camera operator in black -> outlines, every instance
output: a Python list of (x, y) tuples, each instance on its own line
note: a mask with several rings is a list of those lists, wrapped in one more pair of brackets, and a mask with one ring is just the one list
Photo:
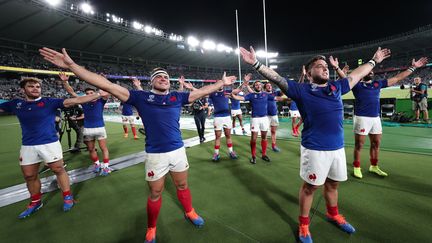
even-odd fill
[(204, 134), (205, 126), (205, 122), (207, 115), (208, 102), (206, 97), (204, 97), (194, 101), (192, 105), (192, 113), (194, 116), (194, 118), (197, 129), (198, 134), (200, 138), (200, 143), (204, 142), (205, 140)]
[(81, 147), (83, 143), (83, 138), (84, 120), (84, 116), (83, 109), (79, 106), (77, 105), (64, 109), (64, 114), (65, 122), (68, 122), (69, 127), (73, 129), (76, 133), (76, 141), (74, 147), (69, 151), (74, 152), (79, 152)]

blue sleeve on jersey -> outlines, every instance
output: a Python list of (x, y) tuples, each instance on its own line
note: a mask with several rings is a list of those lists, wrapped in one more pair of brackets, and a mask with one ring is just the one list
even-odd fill
[(137, 100), (138, 96), (138, 92), (142, 92), (144, 91), (130, 90), (129, 93), (130, 93), (129, 98), (125, 103), (128, 104), (135, 106), (135, 104)]
[(268, 101), (274, 101), (275, 100), (275, 96), (271, 95), (268, 95)]
[(341, 90), (341, 94), (343, 95), (349, 92), (350, 90), (349, 82), (347, 78), (343, 78), (345, 79), (341, 79), (336, 82), (340, 83)]
[(388, 86), (388, 81), (386, 78), (385, 80), (381, 80), (380, 83), (381, 88), (387, 88)]
[(53, 102), (55, 110), (56, 109), (60, 108), (61, 109), (65, 108), (64, 107), (64, 99), (51, 99)]
[(253, 93), (250, 93), (245, 96), (244, 97), (245, 101), (250, 101), (251, 97), (252, 97)]
[(287, 81), (288, 85), (288, 91), (287, 89), (286, 93), (289, 98), (296, 99), (300, 99), (300, 85), (296, 82), (292, 80), (289, 80)]
[(283, 94), (281, 90), (277, 90), (279, 91), (276, 91), (276, 96), (282, 96)]
[(188, 92), (179, 92), (179, 97), (180, 97), (182, 101), (182, 105), (188, 104), (190, 103), (189, 100), (190, 93)]

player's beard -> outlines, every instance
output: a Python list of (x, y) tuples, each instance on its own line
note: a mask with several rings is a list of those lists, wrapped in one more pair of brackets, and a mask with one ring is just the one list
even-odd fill
[(366, 81), (372, 80), (372, 76), (368, 75), (364, 77), (363, 80)]
[(320, 85), (327, 83), (328, 79), (324, 79), (319, 77), (315, 77), (313, 80), (313, 83)]
[(261, 89), (255, 88), (254, 86), (254, 91), (257, 92), (261, 92)]

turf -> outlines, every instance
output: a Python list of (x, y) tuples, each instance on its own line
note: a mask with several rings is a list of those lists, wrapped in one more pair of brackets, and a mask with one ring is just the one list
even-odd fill
[[(2, 164), (2, 170), (0, 170), (0, 188), (3, 188), (17, 184), (23, 183), (22, 173), (19, 168), (18, 163), (19, 152), (21, 144), (21, 130), (16, 117), (14, 116), (0, 116), (0, 127), (1, 131), (0, 150), (0, 160)], [(138, 140), (134, 140), (130, 133), (128, 138), (123, 138), (123, 129), (120, 123), (106, 122), (106, 129), (108, 134), (107, 145), (108, 146), (111, 159), (120, 157), (125, 155), (144, 150), (144, 135), (138, 134), (140, 138)], [(84, 149), (82, 152), (77, 154), (64, 153), (64, 159), (67, 164), (67, 170), (70, 170), (91, 165), (88, 153)], [(182, 130), (183, 139), (190, 138), (196, 136), (196, 131)], [(64, 133), (62, 140), (63, 151), (67, 151), (69, 147), (67, 139), (67, 133)], [(74, 145), (75, 139), (75, 133), (72, 129), (71, 134), (72, 146)], [(98, 153), (100, 160), (102, 157), (102, 153)], [(51, 175), (50, 173), (46, 173), (46, 176)], [(95, 148), (99, 148), (97, 144)]]
[[(166, 189), (163, 195), (163, 205), (159, 216), (157, 236), (158, 242), (296, 242), (298, 207), (298, 190), (301, 184), (299, 176), (299, 139), (288, 138), (278, 141), (281, 153), (268, 152), (272, 162), (269, 164), (258, 158), (256, 166), (248, 163), (249, 153), (249, 137), (233, 136), (234, 147), (240, 157), (236, 160), (229, 160), (225, 146), (221, 147), (221, 160), (218, 164), (210, 161), (213, 143), (206, 143), (187, 149), (188, 158), (191, 165), (189, 180), (195, 209), (206, 221), (205, 228), (197, 229), (183, 219), (181, 207), (177, 200), (174, 187), (170, 179), (166, 180)], [(316, 242), (427, 242), (430, 238), (429, 229), (432, 216), (432, 185), (429, 176), (431, 170), (430, 155), (419, 153), (412, 149), (408, 152), (399, 152), (394, 149), (382, 149), (380, 165), (382, 169), (389, 173), (390, 177), (383, 179), (367, 172), (368, 164), (364, 159), (362, 165), (364, 177), (361, 181), (351, 176), (352, 168), (348, 166), (349, 180), (341, 185), (339, 192), (341, 213), (356, 227), (357, 232), (351, 236), (345, 234), (325, 220), (325, 203), (318, 191), (315, 196), (314, 207), (318, 204), (317, 211), (312, 219), (311, 231)], [(79, 202), (69, 213), (61, 212), (61, 197), (58, 191), (44, 195), (45, 206), (33, 216), (24, 220), (18, 220), (17, 216), (25, 207), (25, 201), (1, 208), (0, 236), (10, 242), (144, 242), (146, 219), (146, 199), (149, 192), (143, 175), (144, 165), (140, 164), (117, 172), (106, 178), (100, 177), (74, 185), (72, 189)], [(412, 128), (398, 128), (401, 132), (392, 131), (385, 129), (386, 144), (396, 140), (403, 141), (413, 134), (420, 133)], [(352, 147), (347, 145), (346, 150), (348, 165), (352, 158)], [(423, 137), (429, 136), (429, 129), (423, 128)], [(368, 159), (368, 151), (364, 148), (362, 158)]]

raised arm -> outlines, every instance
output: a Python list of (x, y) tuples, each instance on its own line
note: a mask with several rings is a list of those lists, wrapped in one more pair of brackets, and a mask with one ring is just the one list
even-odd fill
[(388, 86), (392, 86), (398, 82), (404, 79), (414, 72), (417, 68), (424, 66), (428, 63), (428, 59), (426, 57), (422, 57), (417, 61), (414, 60), (416, 59), (412, 59), (412, 62), (410, 67), (406, 70), (400, 73), (393, 77), (388, 79)]
[(224, 73), (221, 80), (218, 80), (215, 84), (207, 85), (199, 89), (194, 90), (190, 92), (189, 99), (189, 103), (191, 103), (197, 99), (205, 96), (211, 93), (215, 92), (224, 86), (228, 86), (233, 84), (232, 83), (236, 80), (236, 76), (229, 76), (227, 77), (225, 71)]
[(65, 107), (69, 107), (80, 104), (83, 104), (99, 98), (101, 97), (101, 93), (98, 92), (91, 95), (79, 96), (80, 97), (69, 98), (64, 100), (63, 104)]
[(45, 47), (39, 50), (40, 54), (44, 57), (44, 59), (61, 68), (68, 69), (75, 73), (78, 77), (86, 82), (95, 86), (110, 93), (122, 101), (127, 101), (129, 97), (129, 91), (125, 88), (119, 85), (113, 83), (108, 80), (104, 77), (95, 73), (91, 72), (87, 70), (83, 67), (76, 64), (69, 56), (64, 48), (62, 49), (62, 53), (56, 51)]
[(245, 101), (245, 98), (242, 96), (237, 95), (237, 94), (232, 93), (231, 92), (230, 97), (236, 100), (243, 101)]
[(252, 75), (253, 74), (249, 73), (245, 75), (243, 79), (243, 83), (241, 85), (242, 89), (245, 88), (247, 89), (248, 93), (252, 93), (254, 92), (252, 88), (249, 86), (249, 82), (252, 77)]
[(59, 74), (59, 78), (62, 80), (63, 86), (68, 93), (73, 97), (78, 97), (78, 95), (76, 94), (74, 90), (70, 85), (68, 81), (69, 80), (69, 76), (64, 73), (65, 72), (60, 72)]
[(330, 56), (329, 59), (329, 61), (334, 70), (335, 70), (340, 78), (345, 78), (346, 76), (346, 74), (342, 71), (344, 70), (340, 69), (339, 65), (338, 58), (333, 58), (333, 56)]
[(376, 64), (380, 63), (385, 59), (389, 57), (390, 57), (391, 53), (390, 49), (381, 49), (381, 47), (379, 47), (377, 51), (375, 53), (372, 59), (368, 62), (360, 66), (352, 71), (347, 77), (349, 81), (350, 89), (351, 89), (365, 76), (370, 73)]
[(137, 90), (143, 90), (142, 86), (141, 85), (141, 81), (136, 78), (133, 78), (132, 81), (133, 85), (136, 89)]
[(285, 92), (288, 90), (288, 84), (286, 80), (286, 79), (281, 76), (276, 72), (268, 67), (260, 63), (256, 58), (255, 52), (252, 46), (251, 46), (249, 51), (242, 47), (240, 47), (240, 53), (242, 57), (243, 60), (247, 63), (253, 66), (257, 71), (259, 73), (268, 80), (276, 85), (282, 90)]
[(303, 83), (306, 76), (306, 69), (304, 64), (302, 67), (302, 70), (301, 75), (299, 79), (299, 83)]

